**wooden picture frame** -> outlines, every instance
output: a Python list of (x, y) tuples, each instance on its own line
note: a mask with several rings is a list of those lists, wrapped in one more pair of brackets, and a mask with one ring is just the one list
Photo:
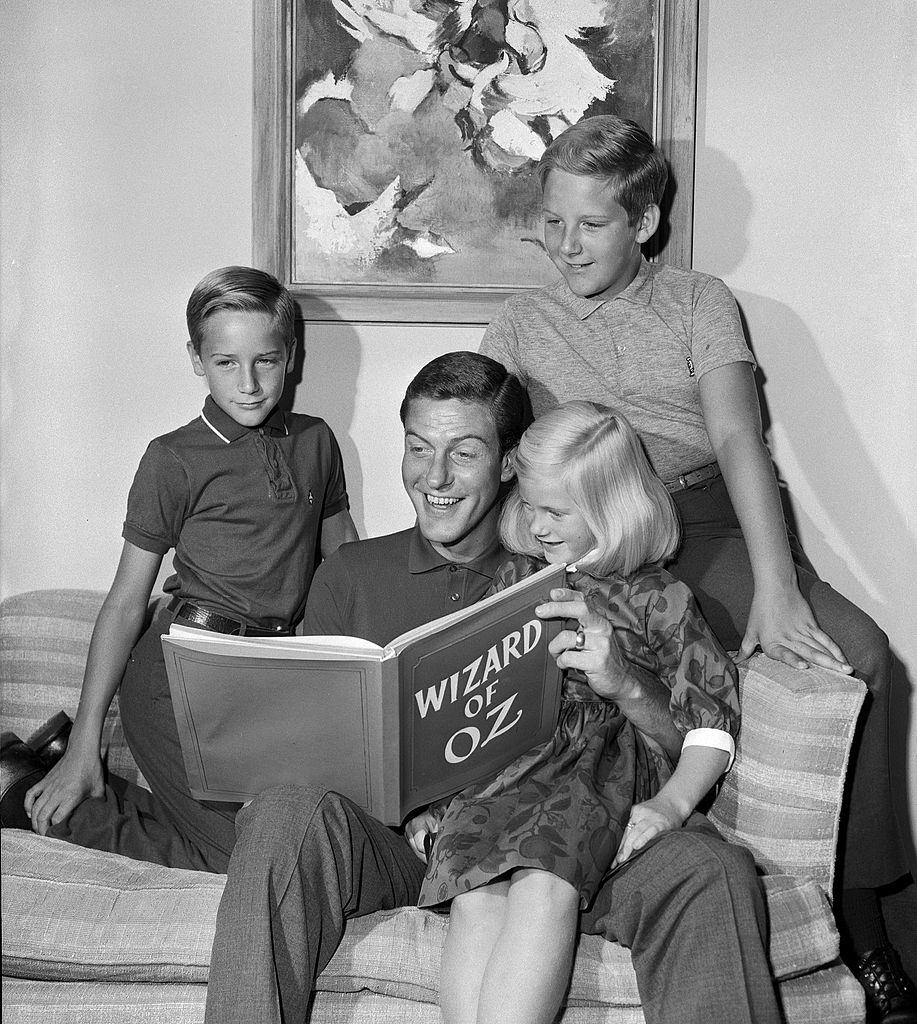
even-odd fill
[[(310, 0), (256, 0), (254, 7), (253, 188), (253, 264), (272, 273), (292, 289), (305, 320), (324, 321), (487, 324), (507, 296), (526, 288), (526, 284), (488, 287), (463, 284), (320, 282), (293, 279), (293, 240), (294, 74), (293, 3)], [(655, 0), (654, 118), (657, 143), (669, 162), (672, 176), (664, 205), (664, 225), (647, 257), (686, 268), (691, 267), (695, 138), (696, 65), (698, 9), (697, 0)]]

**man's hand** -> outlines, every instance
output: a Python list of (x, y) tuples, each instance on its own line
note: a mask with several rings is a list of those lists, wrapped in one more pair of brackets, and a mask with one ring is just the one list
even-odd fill
[(597, 695), (609, 700), (626, 700), (639, 693), (641, 678), (647, 674), (625, 658), (615, 637), (612, 625), (608, 618), (589, 604), (582, 595), (571, 589), (551, 590), (551, 601), (536, 607), (536, 615), (543, 619), (561, 618), (579, 620), (583, 642), (577, 646), (577, 629), (562, 630), (551, 642), (548, 649), (555, 657), (559, 667), (578, 669), (585, 674), (590, 686)]

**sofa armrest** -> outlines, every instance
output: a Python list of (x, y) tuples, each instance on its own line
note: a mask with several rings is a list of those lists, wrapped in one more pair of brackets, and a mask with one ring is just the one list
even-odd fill
[[(3, 730), (10, 730), (25, 739), (57, 712), (63, 709), (73, 718), (78, 704), (91, 635), (105, 594), (95, 590), (49, 589), (23, 593), (5, 598), (0, 606), (0, 704)], [(110, 771), (140, 785), (144, 782), (127, 746), (121, 727), (116, 693), (106, 717), (101, 744)]]
[(740, 694), (742, 721), (735, 761), (708, 815), (726, 839), (747, 846), (766, 873), (812, 876), (829, 896), (832, 890), (836, 848), (846, 769), (856, 723), (867, 689), (859, 679), (815, 667), (799, 671), (759, 654), (740, 668)]

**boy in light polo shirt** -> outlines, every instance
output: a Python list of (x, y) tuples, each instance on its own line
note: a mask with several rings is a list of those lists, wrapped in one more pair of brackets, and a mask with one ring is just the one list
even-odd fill
[[(114, 582), (98, 616), (91, 643), (79, 706), (64, 757), (25, 796), (25, 809), (36, 832), (170, 866), (225, 872), (235, 837), (235, 805), (199, 803), (189, 795), (159, 639), (173, 620), (224, 633), (254, 636), (289, 634), (301, 617), (319, 552), (323, 558), (357, 536), (350, 514), (340, 453), (331, 429), (319, 418), (285, 412), (277, 406), (294, 353), (295, 304), (289, 292), (271, 275), (247, 267), (227, 267), (209, 273), (194, 289), (187, 306), (188, 348), (194, 372), (206, 380), (210, 393), (197, 419), (152, 441), (141, 461), (128, 497), (123, 550)], [(103, 720), (120, 682), (120, 713), (126, 739), (153, 795), (114, 778), (106, 785), (99, 753)], [(172, 548), (174, 572), (163, 587), (172, 599), (144, 632), (147, 606), (162, 558)]]
[(834, 906), (843, 939), (843, 954), (865, 988), (871, 1017), (880, 1022), (908, 1012), (917, 1020), (917, 994), (885, 932), (877, 888), (897, 882), (907, 871), (892, 804), (887, 739), (893, 666), (887, 638), (875, 622), (819, 578), (795, 539), (788, 535), (771, 457), (764, 443), (753, 366), (734, 298), (722, 281), (702, 273), (646, 262), (639, 248), (656, 233), (667, 175), (666, 163), (646, 132), (633, 122), (611, 115), (589, 117), (564, 131), (546, 149), (537, 167), (543, 190), (544, 248), (563, 278), (557, 284), (510, 299), (487, 330), (480, 351), (502, 362), (527, 388), (535, 416), (573, 398), (596, 401), (624, 413), (637, 430), (653, 466), (672, 493), (682, 521), (683, 545), (668, 569), (691, 588), (721, 645), (745, 659), (759, 646), (768, 656), (804, 670), (810, 663), (863, 678), (870, 689), (850, 770), (849, 801), (839, 845), (839, 890)]

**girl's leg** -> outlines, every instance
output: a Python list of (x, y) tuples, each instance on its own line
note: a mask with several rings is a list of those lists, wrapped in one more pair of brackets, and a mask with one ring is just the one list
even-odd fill
[(504, 923), (509, 880), (501, 880), (455, 897), (451, 905), (449, 925), (442, 955), (440, 990), (440, 1006), (445, 1024), (473, 1024), (477, 1020), (479, 995), (484, 974), (493, 949)]
[(520, 868), (510, 876), (504, 923), (492, 951), (483, 979), (477, 1011), (477, 1024), (550, 1024), (556, 1016), (569, 983), (578, 931), (578, 893), (570, 883), (546, 871)]

